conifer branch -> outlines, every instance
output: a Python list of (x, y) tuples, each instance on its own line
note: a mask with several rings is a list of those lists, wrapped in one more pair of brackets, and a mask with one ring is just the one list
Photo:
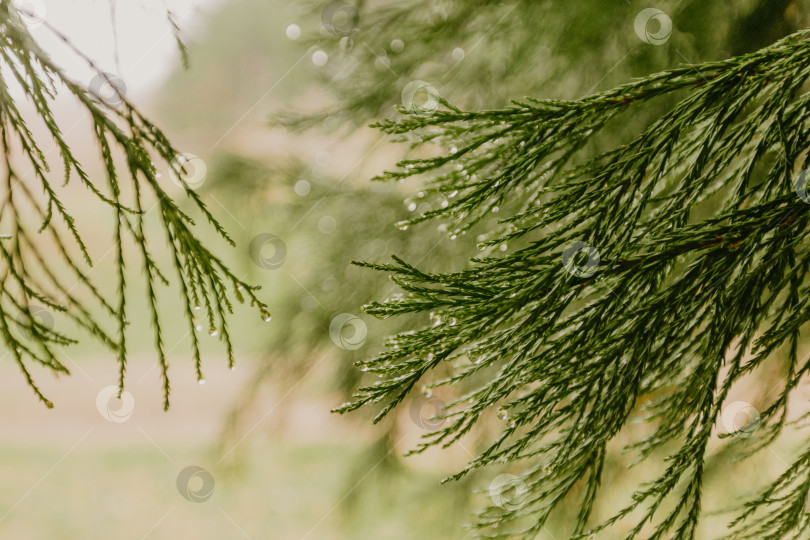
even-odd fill
[[(53, 406), (36, 386), (27, 365), (32, 360), (57, 373), (68, 373), (55, 348), (76, 342), (42, 323), (29, 311), (34, 302), (65, 315), (116, 354), (119, 367), (119, 388), (123, 392), (126, 370), (127, 284), (125, 268), (136, 260), (126, 255), (125, 244), (134, 243), (141, 261), (164, 390), (164, 407), (169, 407), (168, 367), (157, 303), (161, 287), (168, 285), (144, 227), (147, 216), (154, 211), (167, 235), (170, 259), (179, 276), (181, 297), (189, 324), (193, 354), (198, 377), (202, 380), (195, 314), (200, 298), (204, 299), (212, 330), (224, 342), (231, 366), (234, 359), (226, 315), (232, 311), (231, 296), (256, 308), (264, 319), (270, 318), (266, 306), (256, 295), (257, 287), (244, 283), (192, 233), (193, 220), (165, 190), (155, 161), (162, 162), (180, 179), (192, 204), (228, 244), (235, 244), (201, 199), (185, 182), (186, 169), (176, 158), (180, 155), (161, 130), (136, 109), (93, 61), (74, 47), (68, 38), (45, 22), (45, 27), (66, 45), (117, 93), (113, 101), (94, 94), (92, 89), (70, 79), (35, 42), (16, 8), (7, 0), (0, 1), (0, 60), (13, 81), (0, 78), (0, 138), (3, 148), (6, 181), (0, 221), (9, 236), (0, 242), (3, 259), (3, 294), (0, 298), (0, 336), (16, 360), (29, 385), (46, 405)], [(64, 184), (77, 177), (91, 198), (112, 210), (117, 293), (113, 301), (87, 275), (93, 260), (72, 212), (52, 183), (51, 166), (43, 149), (48, 142), (58, 150)], [(51, 107), (58, 90), (72, 97), (90, 119), (104, 169), (106, 187), (91, 178), (72, 151)], [(9, 90), (10, 83), (19, 86), (51, 137), (46, 141), (37, 140)], [(59, 258), (52, 258), (33, 231), (49, 233)], [(97, 307), (116, 322), (115, 338), (107, 332), (96, 314)], [(60, 266), (74, 274), (76, 285), (67, 284)], [(23, 218), (23, 209), (41, 222), (33, 229), (29, 219)], [(88, 293), (99, 306), (89, 306), (80, 298)], [(67, 228), (74, 246), (68, 246), (61, 229)], [(19, 325), (28, 339), (12, 331)], [(173, 16), (169, 11), (169, 20), (178, 36)], [(72, 250), (77, 248), (83, 260), (78, 261)], [(27, 166), (30, 174), (20, 172)], [(43, 192), (38, 196), (34, 185)]]
[[(484, 538), (533, 537), (542, 530), (554, 508), (567, 498), (579, 499), (581, 510), (571, 532), (575, 536), (595, 534), (624, 519), (636, 520), (628, 538), (693, 538), (699, 521), (707, 448), (734, 383), (766, 366), (783, 365), (780, 353), (788, 348), (783, 391), (771, 405), (763, 406), (756, 437), (744, 437), (747, 425), (728, 435), (728, 443), (755, 450), (775, 439), (787, 424), (787, 397), (810, 367), (810, 361), (796, 357), (799, 329), (810, 319), (809, 290), (803, 278), (810, 266), (805, 234), (810, 216), (803, 171), (808, 165), (810, 31), (802, 31), (759, 51), (727, 60), (672, 69), (575, 101), (526, 99), (502, 109), (466, 113), (441, 100), (443, 107), (433, 112), (401, 110), (402, 118), (378, 122), (377, 127), (414, 147), (433, 146), (431, 157), (406, 160), (378, 179), (396, 181), (413, 176), (426, 176), (422, 198), (435, 208), (399, 225), (402, 229), (430, 219), (447, 220), (452, 238), (496, 214), (503, 216), (493, 234), (478, 243), (483, 252), (463, 271), (427, 273), (397, 257), (388, 265), (356, 263), (388, 274), (406, 295), (367, 305), (365, 311), (378, 317), (431, 312), (431, 325), (391, 337), (386, 351), (359, 366), (383, 378), (357, 390), (354, 401), (336, 410), (340, 413), (379, 403), (378, 421), (399, 404), (418, 382), (441, 373), (449, 375), (426, 383), (428, 388), (446, 386), (458, 396), (441, 416), (448, 421), (415, 450), (453, 444), (496, 410), (505, 423), (499, 436), (460, 473), (504, 462), (525, 464), (521, 478), (528, 492), (514, 508), (495, 505), (481, 514), (476, 530)], [(641, 460), (667, 453), (666, 468), (656, 480), (638, 489), (626, 507), (604, 523), (591, 523), (590, 513), (598, 494), (606, 448), (641, 413), (649, 432), (629, 446)], [(779, 537), (806, 532), (809, 520), (797, 511), (808, 491), (807, 456), (802, 457), (734, 522), (740, 537)], [(615, 126), (662, 102), (667, 111), (614, 147)]]

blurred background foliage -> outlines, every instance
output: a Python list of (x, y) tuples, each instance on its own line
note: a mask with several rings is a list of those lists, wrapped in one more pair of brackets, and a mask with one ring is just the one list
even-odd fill
[[(462, 468), (481, 448), (481, 441), (500, 427), (484, 424), (453, 449), (406, 459), (402, 454), (415, 447), (437, 402), (417, 395), (397, 414), (377, 426), (370, 426), (370, 410), (332, 421), (349, 435), (330, 442), (332, 431), (309, 419), (308, 403), (320, 413), (343, 402), (366, 375), (352, 365), (378, 352), (387, 334), (429, 323), (429, 313), (419, 318), (378, 321), (361, 314), (362, 305), (398, 292), (386, 275), (350, 266), (353, 260), (385, 262), (393, 253), (427, 271), (462, 267), (476, 254), (479, 237), (495, 225), (495, 218), (453, 241), (443, 227), (429, 222), (402, 231), (393, 224), (430, 209), (414, 183), (386, 184), (368, 181), (412, 150), (388, 142), (367, 124), (395, 114), (404, 87), (413, 80), (429, 81), (443, 98), (462, 109), (493, 108), (523, 97), (573, 99), (658, 70), (752, 51), (808, 24), (809, 0), (661, 1), (654, 5), (671, 16), (674, 32), (664, 47), (643, 43), (632, 28), (636, 14), (650, 5), (640, 1), (442, 0), (358, 1), (356, 30), (349, 36), (331, 34), (321, 23), (325, 1), (229, 0), (212, 9), (201, 32), (188, 42), (190, 70), (178, 66), (149, 104), (155, 118), (181, 147), (205, 158), (209, 173), (199, 193), (237, 241), (234, 266), (260, 285), (273, 313), (272, 324), (259, 326), (249, 319), (235, 318), (234, 342), (242, 344), (236, 364), (247, 369), (220, 428), (209, 434), (224, 498), (254, 518), (244, 528), (254, 537), (269, 538), (440, 539), (465, 537), (464, 526), (497, 471), (476, 472), (462, 482), (439, 485), (440, 479)], [(149, 471), (167, 467), (148, 445), (134, 458), (126, 452), (84, 453), (76, 470), (111, 471), (124, 462), (134, 471), (129, 493), (154, 493), (154, 507), (168, 507), (173, 497), (148, 482)], [(763, 455), (745, 466), (745, 478), (729, 476), (729, 458), (717, 455), (707, 463), (716, 479), (706, 496), (732, 502), (733, 494), (777, 469)], [(329, 335), (330, 321), (341, 312), (360, 316), (368, 331), (363, 347), (342, 350)], [(257, 234), (277, 235), (287, 248), (282, 266), (271, 271), (256, 264), (249, 247)], [(625, 458), (614, 454), (605, 477), (616, 497), (596, 514), (605, 515), (629, 495)], [(11, 446), (3, 473), (12, 482), (34, 482), (12, 464), (24, 462), (45, 471), (53, 456), (16, 452)], [(157, 528), (152, 537), (171, 538), (194, 531), (197, 538), (224, 538), (226, 534), (197, 513), (198, 524), (164, 536)], [(97, 537), (69, 516), (49, 530), (63, 538)], [(634, 125), (613, 126), (617, 140), (660, 113), (648, 107)], [(558, 514), (546, 537), (556, 539), (572, 515)], [(97, 488), (66, 472), (64, 480), (80, 492)], [(723, 518), (709, 519), (703, 529), (707, 538), (715, 536)], [(631, 470), (638, 477), (651, 477), (649, 466), (642, 463)], [(329, 55), (324, 67), (312, 64), (316, 50)], [(35, 510), (23, 510), (20, 523), (37, 521)], [(289, 24), (301, 28), (301, 37), (290, 39)], [(8, 509), (15, 501), (0, 499)]]

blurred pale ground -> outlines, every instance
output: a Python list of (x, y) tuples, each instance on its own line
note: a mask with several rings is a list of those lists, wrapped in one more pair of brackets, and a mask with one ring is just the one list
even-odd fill
[[(121, 423), (108, 422), (97, 410), (96, 397), (101, 388), (117, 383), (115, 360), (93, 345), (83, 344), (68, 350), (67, 364), (74, 374), (59, 380), (38, 372), (37, 382), (57, 407), (48, 411), (36, 399), (7, 355), (0, 358), (0, 538), (85, 540), (98, 538), (203, 539), (245, 538), (292, 539), (440, 539), (464, 537), (470, 502), (463, 496), (472, 485), (438, 485), (442, 476), (458, 470), (474, 454), (464, 445), (396, 462), (368, 452), (382, 434), (363, 416), (343, 418), (328, 413), (342, 398), (330, 382), (338, 370), (328, 351), (302, 362), (306, 370), (274, 385), (264, 385), (237, 439), (221, 443), (219, 437), (230, 410), (261, 362), (285, 362), (266, 351), (265, 325), (237, 310), (232, 337), (239, 347), (236, 371), (230, 372), (217, 341), (206, 337), (205, 386), (196, 383), (182, 319), (164, 315), (172, 390), (172, 408), (163, 413), (158, 373), (137, 267), (130, 268), (132, 319), (127, 387), (136, 402), (131, 419)], [(299, 104), (318, 103), (318, 92), (302, 85), (316, 70), (305, 53), (283, 35), (286, 25), (296, 20), (296, 9), (280, 2), (264, 9), (275, 16), (259, 19), (239, 15), (240, 1), (211, 19), (224, 2), (170, 2), (191, 42), (207, 32), (229, 37), (191, 48), (192, 71), (175, 74), (169, 85), (163, 83), (178, 67), (178, 54), (165, 21), (162, 2), (118, 3), (117, 62), (106, 2), (48, 0), (48, 19), (111, 72), (120, 73), (128, 84), (128, 97), (163, 125), (179, 147), (207, 158), (216, 151), (238, 148), (242, 155), (283, 159), (289, 151), (310, 162), (327, 151), (330, 175), (363, 182), (390, 161), (383, 151), (357, 162), (376, 134), (367, 129), (345, 140), (314, 134), (295, 139), (267, 126), (266, 117), (291, 95)], [(207, 231), (203, 235), (238, 269), (264, 285), (262, 296), (272, 306), (282, 291), (300, 290), (294, 265), (306, 265), (306, 246), (290, 245), (284, 273), (256, 273), (243, 248), (251, 235), (242, 208), (230, 207), (213, 196), (205, 201), (243, 246), (231, 253)], [(723, 462), (713, 472), (727, 476), (706, 491), (706, 510), (722, 510), (788, 462), (790, 444), (765, 453), (731, 475)], [(98, 264), (91, 274), (108, 291), (115, 284), (103, 261), (111, 246), (107, 214), (89, 206), (80, 217), (80, 227)], [(190, 464), (210, 469), (216, 481), (213, 497), (202, 504), (182, 499), (175, 485), (178, 472)], [(620, 465), (603, 481), (611, 494), (599, 513), (604, 516), (627, 500), (632, 481), (653, 475), (655, 468), (642, 463), (627, 474)], [(59, 111), (91, 172), (96, 154), (81, 136), (86, 127), (67, 103)], [(394, 431), (393, 452), (400, 454), (415, 446), (421, 431), (405, 420)], [(45, 41), (50, 51), (78, 79), (89, 76), (55, 41)], [(234, 62), (228, 53), (246, 46), (240, 39), (254, 39), (255, 56)], [(301, 225), (316, 243), (331, 241), (318, 232), (317, 220), (310, 219)], [(707, 538), (716, 536), (726, 518), (709, 519), (703, 530)], [(71, 185), (66, 191), (73, 201), (81, 201), (84, 193)], [(274, 312), (274, 318), (295, 315), (290, 307)], [(173, 307), (170, 289), (162, 297), (163, 307)], [(193, 88), (193, 96), (177, 95), (178, 89)], [(554, 524), (545, 537), (557, 538)]]

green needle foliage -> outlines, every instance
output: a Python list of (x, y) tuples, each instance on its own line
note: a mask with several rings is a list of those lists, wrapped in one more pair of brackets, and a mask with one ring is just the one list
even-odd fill
[[(672, 69), (575, 101), (525, 99), (503, 109), (465, 112), (442, 100), (438, 111), (400, 109), (401, 119), (377, 123), (378, 128), (431, 154), (399, 163), (400, 170), (383, 174), (380, 179), (397, 181), (416, 175), (427, 178), (421, 196), (435, 208), (399, 226), (405, 228), (426, 220), (445, 219), (453, 238), (496, 213), (501, 224), (478, 243), (483, 253), (458, 272), (428, 273), (395, 256), (392, 264), (356, 263), (388, 274), (405, 294), (366, 306), (367, 312), (379, 317), (430, 312), (430, 324), (389, 338), (387, 351), (358, 365), (382, 379), (358, 390), (353, 401), (336, 410), (344, 413), (369, 404), (381, 407), (375, 421), (386, 416), (422, 381), (430, 388), (446, 387), (456, 397), (441, 416), (447, 421), (415, 451), (454, 443), (496, 412), (503, 421), (501, 432), (454, 480), (477, 468), (505, 462), (520, 468), (525, 493), (512, 505), (494, 505), (480, 514), (475, 531), (485, 538), (535, 537), (563, 501), (576, 499), (580, 511), (571, 526), (571, 537), (597, 535), (615, 524), (632, 522), (627, 538), (694, 538), (700, 518), (707, 448), (720, 431), (747, 454), (768, 446), (789, 424), (788, 399), (810, 367), (798, 354), (801, 327), (810, 319), (810, 295), (804, 277), (810, 267), (806, 236), (809, 217), (804, 171), (808, 164), (810, 31), (802, 31), (761, 50), (726, 60)], [(805, 505), (810, 479), (806, 449), (781, 477), (749, 501), (728, 532), (735, 538), (806, 537), (810, 524)], [(640, 460), (666, 455), (660, 475), (637, 489), (625, 507), (608, 520), (593, 520), (609, 446), (620, 434), (633, 440), (628, 449)], [(770, 368), (781, 373), (781, 387), (761, 409), (758, 426), (729, 430), (717, 425), (736, 383)], [(632, 133), (622, 145), (615, 142), (616, 125)], [(661, 116), (642, 124), (650, 107), (664, 107)], [(645, 432), (625, 428), (638, 417), (647, 423)]]
[(553, 2), (545, 0), (419, 0), (346, 2), (322, 0), (312, 2), (313, 26), (321, 27), (332, 19), (336, 23), (306, 43), (329, 52), (329, 62), (322, 69), (326, 92), (332, 97), (332, 107), (322, 114), (287, 118), (290, 124), (306, 128), (327, 117), (357, 124), (387, 115), (401, 100), (401, 92), (410, 81), (421, 80), (431, 84), (441, 96), (453, 96), (452, 102), (467, 109), (490, 108), (505, 105), (516, 95), (581, 96), (613, 82), (655, 71), (686, 61), (715, 60), (750, 52), (802, 28), (806, 2), (783, 0), (741, 0), (732, 4), (699, 0), (666, 0), (654, 3), (674, 21), (677, 29), (664, 47), (652, 47), (642, 42), (633, 30), (633, 19), (646, 3), (585, 0), (574, 2)]
[[(73, 49), (117, 94), (114, 99), (104, 99), (68, 77), (35, 42), (17, 10), (6, 0), (0, 2), (0, 60), (4, 69), (0, 83), (0, 138), (2, 142), (5, 186), (0, 209), (0, 224), (6, 236), (0, 243), (3, 262), (0, 302), (0, 337), (38, 397), (49, 407), (53, 405), (39, 390), (29, 369), (32, 362), (57, 373), (70, 373), (60, 359), (57, 348), (77, 341), (43, 323), (32, 311), (33, 304), (62, 314), (115, 354), (119, 365), (119, 386), (123, 391), (127, 356), (127, 314), (125, 266), (136, 263), (137, 257), (128, 255), (125, 245), (133, 242), (142, 266), (157, 355), (163, 376), (164, 406), (168, 408), (170, 391), (164, 337), (157, 307), (160, 287), (170, 282), (158, 265), (154, 252), (155, 239), (147, 238), (145, 223), (147, 214), (156, 213), (164, 230), (170, 262), (176, 271), (198, 377), (202, 379), (200, 352), (195, 331), (197, 311), (203, 309), (211, 335), (218, 334), (226, 347), (230, 364), (234, 360), (226, 319), (232, 308), (231, 297), (256, 307), (266, 321), (270, 317), (266, 307), (255, 295), (256, 288), (246, 284), (192, 234), (193, 219), (177, 205), (162, 185), (155, 160), (166, 163), (185, 188), (185, 192), (202, 215), (229, 244), (234, 243), (186, 181), (188, 171), (164, 133), (138, 111), (92, 60)], [(72, 213), (60, 197), (46, 157), (47, 143), (58, 150), (62, 184), (74, 179), (87, 188), (88, 196), (111, 210), (117, 292), (108, 296), (87, 276), (92, 260)], [(89, 118), (104, 172), (104, 181), (92, 179), (67, 144), (64, 129), (54, 117), (52, 103), (58, 91), (73, 98)], [(10, 87), (20, 87), (51, 138), (37, 141), (12, 95)], [(115, 331), (104, 329), (102, 318), (114, 320)], [(68, 39), (48, 26), (70, 48)]]

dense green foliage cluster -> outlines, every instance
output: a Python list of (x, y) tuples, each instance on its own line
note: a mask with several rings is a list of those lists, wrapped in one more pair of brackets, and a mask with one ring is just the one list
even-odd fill
[[(462, 472), (496, 463), (523, 463), (521, 500), (507, 508), (497, 504), (481, 515), (479, 532), (488, 538), (539, 534), (559, 502), (575, 496), (581, 504), (573, 535), (596, 533), (630, 515), (636, 522), (628, 536), (693, 538), (699, 519), (706, 452), (735, 382), (777, 361), (784, 372), (782, 390), (762, 408), (755, 437), (732, 437), (757, 449), (770, 444), (786, 426), (788, 397), (809, 367), (798, 355), (799, 332), (808, 315), (803, 278), (809, 263), (802, 234), (808, 222), (803, 170), (806, 166), (808, 42), (804, 31), (753, 54), (665, 71), (579, 100), (525, 100), (503, 109), (465, 112), (437, 96), (439, 110), (401, 107), (402, 119), (382, 121), (376, 126), (415, 147), (430, 144), (444, 149), (438, 157), (407, 159), (381, 180), (400, 180), (417, 174), (428, 177), (420, 194), (434, 209), (399, 225), (403, 229), (429, 219), (447, 219), (451, 239), (498, 212), (501, 225), (477, 241), (484, 252), (467, 270), (440, 274), (422, 271), (397, 256), (392, 265), (360, 264), (390, 273), (406, 294), (366, 308), (379, 317), (430, 312), (430, 325), (391, 337), (388, 351), (359, 366), (383, 378), (359, 390), (355, 400), (337, 410), (344, 413), (370, 403), (382, 403), (378, 421), (431, 374), (441, 374), (427, 388), (451, 387), (456, 396), (442, 416), (448, 421), (417, 450), (454, 443), (495, 410), (505, 422), (501, 435)], [(602, 524), (591, 522), (609, 443), (639, 414), (651, 425), (630, 447), (642, 460), (666, 451), (668, 467), (656, 480), (637, 490), (628, 506)], [(760, 496), (752, 499), (734, 534), (743, 537), (780, 537), (807, 529), (805, 476), (793, 469)], [(646, 125), (626, 120), (628, 116), (649, 117), (648, 103), (665, 103), (665, 111)], [(626, 143), (615, 146), (615, 125), (630, 126)]]
[[(788, 397), (810, 366), (796, 354), (799, 332), (809, 315), (804, 277), (810, 263), (803, 234), (808, 224), (807, 202), (794, 189), (793, 175), (807, 166), (808, 94), (803, 91), (810, 69), (808, 33), (800, 33), (759, 52), (725, 61), (675, 69), (577, 101), (529, 101), (504, 109), (468, 113), (452, 108), (378, 124), (387, 133), (412, 135), (446, 149), (440, 157), (402, 161), (402, 170), (382, 176), (394, 180), (416, 174), (430, 174), (424, 194), (437, 208), (409, 222), (446, 217), (455, 236), (486, 215), (503, 209), (502, 228), (480, 243), (486, 254), (475, 259), (470, 270), (430, 275), (398, 258), (393, 265), (366, 265), (392, 274), (407, 296), (368, 306), (367, 311), (381, 317), (430, 310), (435, 323), (417, 331), (399, 334), (390, 340), (391, 349), (362, 367), (385, 379), (360, 390), (356, 400), (340, 412), (383, 401), (381, 418), (424, 378), (441, 366), (451, 365), (450, 374), (428, 385), (458, 387), (457, 398), (443, 415), (451, 422), (431, 435), (421, 448), (458, 441), (482, 416), (499, 407), (506, 422), (499, 438), (468, 466), (474, 468), (505, 461), (526, 460), (523, 478), (530, 494), (509, 512), (496, 507), (482, 515), (481, 526), (507, 538), (506, 522), (523, 523), (521, 534), (538, 534), (558, 502), (574, 492), (582, 499), (574, 534), (598, 530), (645, 504), (648, 508), (631, 535), (639, 534), (670, 494), (679, 500), (650, 537), (692, 538), (698, 521), (705, 452), (732, 385), (770, 360), (781, 346), (788, 347), (783, 389), (761, 414), (758, 442), (766, 445), (785, 427)], [(598, 492), (607, 445), (639, 411), (641, 401), (651, 430), (631, 446), (643, 459), (675, 440), (665, 473), (635, 494), (632, 503), (608, 522), (595, 527), (588, 518)], [(601, 128), (662, 95), (680, 94), (681, 100), (672, 109), (626, 143), (585, 159), (586, 148), (598, 148)], [(780, 480), (780, 502), (802, 511), (764, 517), (752, 538), (809, 526), (803, 510), (806, 490), (790, 490)], [(566, 261), (565, 248), (570, 245), (589, 259)], [(752, 503), (753, 508), (774, 504), (770, 490)], [(710, 219), (694, 219), (703, 204), (714, 209)], [(518, 246), (500, 256), (506, 244)]]

